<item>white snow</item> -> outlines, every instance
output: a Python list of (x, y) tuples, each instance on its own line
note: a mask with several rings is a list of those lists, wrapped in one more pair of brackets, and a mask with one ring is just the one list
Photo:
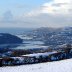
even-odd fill
[(28, 57), (37, 56), (35, 57), (43, 56), (47, 56), (51, 54), (57, 53), (57, 51), (53, 51), (55, 52), (51, 52), (39, 53), (30, 54), (22, 55), (23, 56), (30, 56)]
[(0, 68), (0, 72), (72, 72), (72, 59), (67, 59), (69, 60), (65, 60), (53, 62), (42, 63), (38, 64), (28, 65), (17, 66), (11, 67), (2, 67)]

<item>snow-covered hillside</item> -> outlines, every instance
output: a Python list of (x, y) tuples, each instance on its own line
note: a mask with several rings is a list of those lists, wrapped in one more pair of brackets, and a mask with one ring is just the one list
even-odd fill
[(67, 59), (69, 60), (65, 60), (53, 62), (42, 63), (38, 64), (28, 65), (17, 66), (11, 67), (2, 67), (0, 68), (0, 72), (72, 72), (72, 59)]

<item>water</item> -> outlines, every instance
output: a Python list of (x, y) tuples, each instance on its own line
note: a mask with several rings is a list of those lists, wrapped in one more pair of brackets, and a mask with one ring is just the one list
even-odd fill
[[(32, 38), (31, 37), (30, 38), (29, 37), (24, 37), (22, 35), (16, 35), (22, 39), (25, 39), (25, 40), (23, 41), (23, 44), (22, 44), (14, 49), (34, 49), (34, 48), (36, 49), (36, 48), (47, 48), (48, 46), (45, 46), (43, 45), (45, 43), (41, 41), (33, 41), (31, 40)], [(26, 39), (25, 38), (26, 38)]]
[(16, 49), (28, 49), (41, 48), (46, 48), (48, 46), (43, 46), (43, 42), (39, 41), (25, 41), (24, 44), (21, 45), (15, 48)]
[(0, 28), (0, 33), (9, 33), (14, 35), (19, 34), (21, 34), (29, 32), (33, 30), (33, 28)]

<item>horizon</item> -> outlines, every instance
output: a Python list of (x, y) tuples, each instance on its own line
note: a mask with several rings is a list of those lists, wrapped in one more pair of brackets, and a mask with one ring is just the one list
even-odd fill
[(52, 28), (56, 29), (61, 28), (68, 28), (72, 27), (72, 26), (67, 26), (55, 27), (45, 27), (41, 26), (43, 27), (0, 27), (0, 29), (33, 29), (44, 28)]

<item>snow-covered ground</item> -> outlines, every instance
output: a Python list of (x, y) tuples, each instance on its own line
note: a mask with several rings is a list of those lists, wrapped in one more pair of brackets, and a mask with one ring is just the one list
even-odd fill
[(72, 72), (72, 59), (67, 59), (69, 60), (65, 60), (53, 62), (42, 63), (38, 64), (28, 65), (17, 66), (11, 67), (2, 67), (0, 68), (0, 72)]

